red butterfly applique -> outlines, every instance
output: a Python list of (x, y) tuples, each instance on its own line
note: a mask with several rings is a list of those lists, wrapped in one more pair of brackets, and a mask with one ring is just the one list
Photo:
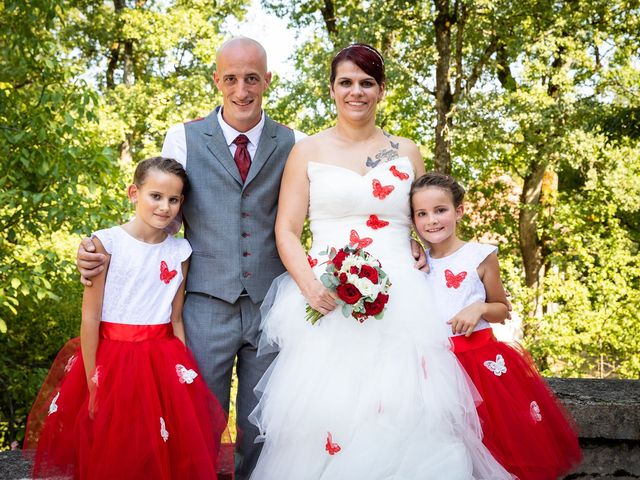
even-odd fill
[(318, 259), (312, 258), (311, 255), (308, 255), (307, 258), (309, 264), (312, 268), (316, 266), (318, 263)]
[(370, 215), (366, 223), (367, 226), (375, 230), (378, 229), (386, 227), (390, 223), (387, 221), (379, 219), (376, 215)]
[(373, 192), (373, 196), (381, 200), (385, 199), (394, 189), (394, 185), (387, 185), (383, 186), (378, 179), (372, 179)]
[(166, 262), (163, 260), (160, 265), (160, 278), (165, 284), (169, 284), (172, 279), (177, 275), (177, 271), (175, 269), (170, 271), (169, 270)]
[(336, 443), (335, 444), (332, 440), (332, 433), (328, 432), (325, 449), (331, 456), (341, 451), (341, 447)]
[(393, 175), (401, 180), (407, 180), (410, 178), (409, 174), (405, 173), (401, 171), (397, 170), (396, 166), (391, 166), (389, 170), (390, 170)]
[(350, 235), (350, 243), (356, 245), (357, 248), (362, 249), (360, 248), (365, 248), (373, 243), (373, 239), (369, 237), (360, 238), (360, 237), (356, 230), (351, 230)]
[(456, 275), (450, 270), (446, 268), (445, 273), (446, 284), (447, 288), (453, 288), (458, 289), (462, 282), (466, 277), (468, 273), (464, 271)]

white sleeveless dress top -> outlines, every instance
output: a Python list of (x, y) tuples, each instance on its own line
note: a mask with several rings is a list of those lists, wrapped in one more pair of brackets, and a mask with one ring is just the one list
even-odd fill
[[(486, 302), (486, 293), (484, 285), (477, 272), (478, 266), (491, 254), (499, 250), (495, 246), (473, 242), (468, 242), (452, 254), (442, 258), (435, 259), (427, 252), (428, 261), (430, 268), (430, 273), (427, 278), (434, 295), (433, 314), (445, 323), (467, 306), (479, 301)], [(477, 331), (491, 327), (490, 323), (481, 318), (473, 331)]]
[(91, 235), (98, 238), (111, 257), (105, 284), (102, 312), (102, 321), (135, 325), (152, 325), (170, 322), (171, 306), (176, 293), (183, 280), (181, 264), (191, 256), (191, 247), (187, 240), (179, 239), (169, 235), (163, 242), (156, 244), (149, 244), (136, 239), (129, 234), (120, 226), (97, 231)]

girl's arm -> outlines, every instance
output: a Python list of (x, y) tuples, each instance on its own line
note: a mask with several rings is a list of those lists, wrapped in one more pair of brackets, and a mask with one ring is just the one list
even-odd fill
[(476, 302), (464, 308), (459, 312), (448, 322), (451, 326), (454, 334), (464, 333), (468, 338), (473, 332), (475, 327), (482, 317), (490, 323), (503, 323), (509, 316), (509, 311), (507, 297), (500, 278), (498, 258), (496, 253), (491, 253), (479, 266), (477, 272), (485, 288), (486, 294), (486, 302)]
[[(309, 180), (307, 174), (308, 163), (303, 152), (305, 147), (301, 148), (301, 144), (296, 144), (289, 155), (283, 174), (280, 190), (278, 209), (275, 225), (275, 232), (277, 249), (283, 264), (298, 286), (311, 307), (324, 315), (333, 310), (336, 306), (335, 295), (323, 286), (321, 282), (317, 280), (308, 262), (306, 254), (301, 244), (300, 239), (309, 204)], [(310, 140), (305, 140), (302, 144), (308, 144)]]
[(184, 345), (185, 343), (185, 335), (182, 314), (183, 304), (184, 304), (186, 280), (189, 264), (189, 260), (182, 262), (182, 267), (183, 279), (176, 293), (172, 303), (172, 308), (171, 319), (174, 335), (181, 340)]
[(107, 253), (99, 239), (94, 237), (92, 241), (95, 247), (96, 253), (102, 253), (105, 257), (104, 269), (98, 275), (93, 278), (93, 287), (85, 287), (83, 295), (81, 330), (80, 334), (81, 344), (81, 348), (87, 383), (90, 394), (89, 412), (92, 419), (95, 408), (94, 402), (96, 384), (91, 380), (95, 372), (96, 356), (99, 340), (99, 328), (101, 320), (102, 308), (105, 284), (106, 277), (111, 256)]
[(494, 251), (483, 261), (478, 268), (478, 274), (484, 285), (486, 293), (486, 307), (482, 317), (490, 323), (503, 323), (509, 316), (509, 303), (501, 280), (499, 263), (497, 255)]

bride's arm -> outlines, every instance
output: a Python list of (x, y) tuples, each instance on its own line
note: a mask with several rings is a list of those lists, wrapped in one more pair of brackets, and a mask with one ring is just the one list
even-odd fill
[[(424, 161), (416, 144), (412, 141), (403, 137), (400, 142), (400, 151), (401, 155), (406, 156), (411, 160), (414, 172), (414, 178), (416, 179), (425, 174), (425, 170)], [(411, 246), (412, 254), (416, 261), (414, 265), (415, 268), (427, 273), (429, 272), (429, 268), (423, 247), (415, 240), (411, 238)]]
[(310, 306), (322, 314), (327, 314), (336, 307), (335, 296), (317, 280), (308, 262), (306, 254), (301, 244), (300, 239), (308, 209), (309, 199), (309, 182), (307, 174), (308, 162), (304, 153), (305, 148), (298, 144), (293, 149), (286, 163), (281, 183), (275, 229), (276, 243), (281, 260), (307, 300)]

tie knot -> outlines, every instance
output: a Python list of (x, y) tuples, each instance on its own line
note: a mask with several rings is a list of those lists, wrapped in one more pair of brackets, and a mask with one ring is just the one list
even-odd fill
[(247, 136), (243, 134), (241, 134), (236, 137), (236, 139), (232, 142), (238, 146), (246, 146), (249, 142), (249, 140)]

